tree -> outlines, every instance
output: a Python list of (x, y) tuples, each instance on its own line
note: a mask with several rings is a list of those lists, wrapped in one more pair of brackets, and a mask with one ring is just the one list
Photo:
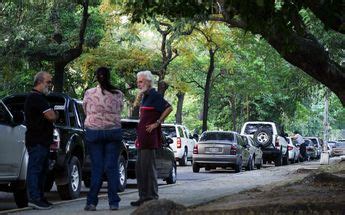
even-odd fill
[(330, 56), (327, 50), (309, 30), (303, 19), (302, 12), (306, 10), (311, 12), (323, 23), (326, 30), (331, 29), (341, 34), (340, 37), (344, 40), (345, 27), (344, 22), (344, 5), (341, 0), (336, 1), (310, 0), (293, 0), (289, 1), (285, 0), (276, 1), (270, 0), (245, 1), (241, 0), (227, 1), (223, 0), (191, 1), (186, 0), (176, 1), (160, 1), (148, 2), (143, 0), (141, 1), (128, 1), (127, 5), (135, 20), (139, 20), (145, 18), (158, 14), (163, 15), (172, 20), (183, 17), (187, 17), (202, 20), (215, 20), (227, 23), (230, 28), (236, 27), (251, 31), (254, 34), (259, 34), (286, 60), (291, 64), (296, 66), (317, 80), (325, 85), (339, 97), (345, 107), (345, 89), (343, 85), (345, 82), (345, 73), (344, 68)]
[(0, 31), (4, 29), (2, 36), (7, 43), (0, 44), (4, 50), (1, 54), (6, 58), (14, 58), (11, 55), (14, 51), (16, 59), (26, 59), (37, 64), (45, 64), (42, 62), (52, 62), (52, 66), (55, 71), (54, 78), (55, 91), (59, 92), (63, 91), (65, 69), (66, 65), (81, 55), (83, 51), (83, 46), (96, 47), (103, 34), (101, 29), (102, 25), (102, 20), (97, 9), (91, 6), (96, 6), (100, 3), (95, 0), (61, 1), (52, 0), (50, 1), (8, 1), (4, 3), (0, 3), (3, 8), (2, 12), (6, 18)]

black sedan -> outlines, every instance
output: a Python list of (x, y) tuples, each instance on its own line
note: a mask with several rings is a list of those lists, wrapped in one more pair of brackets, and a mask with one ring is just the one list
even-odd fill
[[(158, 177), (164, 180), (168, 184), (172, 184), (176, 183), (176, 177), (177, 179), (176, 170), (176, 163), (174, 153), (172, 149), (168, 145), (174, 141), (170, 138), (166, 137), (162, 135), (163, 142), (161, 148), (156, 150), (156, 165), (157, 169)], [(137, 137), (136, 133), (136, 129), (138, 124), (138, 120), (126, 119), (121, 120), (123, 135), (123, 140), (126, 144), (128, 148), (129, 154), (127, 170), (127, 174), (128, 178), (136, 178), (135, 171), (135, 167), (137, 156), (137, 151), (135, 147), (135, 141)]]

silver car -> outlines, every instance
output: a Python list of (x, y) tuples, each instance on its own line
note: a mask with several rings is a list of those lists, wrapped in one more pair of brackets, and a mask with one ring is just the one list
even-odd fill
[(242, 138), (239, 134), (235, 132), (217, 131), (207, 131), (202, 134), (198, 143), (194, 145), (193, 156), (193, 172), (199, 172), (201, 168), (210, 169), (214, 169), (218, 167), (226, 168), (229, 167), (233, 168), (236, 172), (240, 172), (243, 166), (247, 165), (251, 158), (249, 150), (249, 146)]

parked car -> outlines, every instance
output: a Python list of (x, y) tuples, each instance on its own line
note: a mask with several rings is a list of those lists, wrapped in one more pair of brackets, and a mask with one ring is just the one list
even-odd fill
[(318, 152), (316, 147), (315, 146), (315, 145), (312, 140), (308, 139), (309, 138), (304, 138), (304, 139), (306, 146), (307, 159), (308, 161), (310, 160), (317, 159), (318, 155)]
[[(263, 153), (258, 144), (254, 142), (252, 138), (248, 135), (244, 135), (242, 136), (244, 140), (248, 145), (249, 143), (249, 150), (255, 165), (257, 169), (260, 169), (262, 167), (263, 163), (263, 159), (262, 157)], [(249, 165), (248, 163), (247, 166)]]
[[(165, 137), (162, 133), (162, 138), (163, 142), (161, 148), (156, 150), (156, 165), (158, 177), (164, 180), (168, 184), (172, 184), (176, 183), (177, 177), (177, 171), (176, 162), (173, 150), (170, 146), (174, 141), (169, 137)], [(128, 178), (136, 178), (135, 170), (135, 166), (137, 158), (137, 150), (135, 146), (135, 141), (137, 137), (136, 129), (138, 124), (138, 120), (128, 119), (122, 119), (121, 122), (123, 133), (123, 141), (127, 146), (129, 153), (128, 166), (127, 168)]]
[(322, 151), (322, 147), (324, 143), (322, 139), (317, 137), (305, 137), (309, 139), (313, 142), (315, 148), (317, 151), (317, 157), (315, 158), (319, 159), (321, 155)]
[(250, 135), (256, 143), (260, 146), (263, 153), (263, 159), (264, 163), (268, 161), (273, 161), (276, 166), (286, 165), (289, 163), (288, 154), (288, 144), (285, 138), (287, 135), (284, 133), (282, 128), (277, 124), (273, 122), (253, 121), (249, 121), (251, 122), (246, 122), (243, 126), (241, 130), (241, 135)]
[(300, 151), (298, 146), (297, 148), (296, 142), (290, 137), (287, 138), (288, 142), (289, 159), (291, 163), (299, 162)]
[(241, 171), (243, 166), (247, 165), (249, 163), (249, 167), (253, 166), (252, 164), (253, 160), (250, 154), (249, 147), (238, 133), (234, 132), (218, 131), (207, 131), (202, 134), (198, 143), (194, 145), (193, 156), (193, 172), (199, 172), (200, 168), (211, 169), (215, 169), (218, 167), (226, 168), (231, 167), (237, 172)]
[(176, 124), (162, 124), (162, 129), (163, 133), (173, 139), (173, 143), (169, 145), (173, 149), (175, 156), (175, 158), (178, 162), (180, 166), (186, 166), (188, 161), (192, 161), (193, 151), (194, 146), (196, 142), (193, 138), (189, 131), (185, 126)]
[[(59, 93), (52, 93), (47, 96), (48, 101), (55, 110), (59, 112), (59, 118), (54, 125), (54, 140), (50, 147), (50, 153), (49, 157), (50, 163), (45, 186), (45, 191), (50, 191), (54, 183), (57, 185), (57, 189), (61, 199), (72, 199), (80, 197), (81, 181), (88, 182), (90, 177), (90, 166), (87, 149), (84, 140), (85, 132), (83, 124), (85, 117), (82, 107), (82, 102), (72, 98), (65, 94)], [(23, 117), (24, 104), (27, 94), (19, 94), (9, 96), (3, 99), (3, 104), (7, 106), (8, 110), (11, 114), (20, 113)], [(20, 147), (18, 144), (18, 151), (14, 151), (10, 149), (0, 149), (4, 153), (8, 153), (12, 157), (27, 157), (27, 153), (25, 147), (24, 140), (21, 135), (25, 135), (26, 127), (21, 125), (23, 134), (19, 135), (11, 135), (12, 141), (21, 142)], [(128, 153), (124, 143), (121, 150), (120, 163), (120, 168), (127, 165)], [(17, 197), (18, 201), (16, 200), (18, 207), (26, 206), (27, 200), (22, 192), (22, 197)], [(21, 164), (24, 177), (19, 179), (25, 184), (27, 161), (22, 159)], [(126, 186), (126, 180), (120, 180), (123, 182), (119, 187), (119, 191), (123, 191)], [(1, 139), (0, 147), (6, 145), (8, 140)], [(120, 178), (126, 176), (126, 172), (120, 172)], [(23, 191), (27, 188), (24, 185)], [(15, 163), (19, 161), (10, 161)], [(20, 155), (21, 152), (25, 154)]]
[(338, 141), (337, 142), (334, 148), (333, 149), (333, 154), (334, 156), (338, 156), (345, 155), (345, 140), (344, 142)]

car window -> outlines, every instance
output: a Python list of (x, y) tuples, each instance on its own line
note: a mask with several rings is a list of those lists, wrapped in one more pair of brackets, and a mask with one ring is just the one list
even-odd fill
[(124, 140), (129, 141), (135, 141), (137, 137), (136, 129), (137, 125), (137, 123), (129, 122), (121, 122), (122, 130), (122, 136)]
[(178, 132), (180, 137), (183, 138), (185, 137), (185, 135), (183, 131), (182, 127), (178, 126), (177, 129), (178, 127)]
[(2, 102), (1, 104), (0, 102), (0, 123), (3, 124), (7, 124), (9, 123), (11, 119), (10, 120), (10, 116), (5, 107)]
[(318, 146), (317, 140), (315, 139), (309, 139), (313, 142), (314, 146)]
[(183, 129), (185, 133), (186, 138), (189, 138), (190, 134), (189, 136), (189, 132), (187, 128), (185, 127), (183, 127)]
[(229, 141), (233, 142), (234, 140), (234, 134), (229, 132), (206, 132), (202, 134), (200, 138), (200, 141), (210, 141), (214, 140)]
[(68, 107), (69, 114), (68, 114), (70, 121), (70, 126), (73, 127), (78, 127), (77, 125), (77, 121), (75, 112), (74, 107), (74, 103), (75, 102), (71, 101), (69, 103), (69, 109)]
[(177, 136), (176, 131), (176, 130), (175, 126), (162, 126), (162, 132), (168, 136), (171, 137), (175, 137)]
[(251, 135), (255, 133), (259, 128), (262, 128), (267, 129), (272, 132), (272, 125), (268, 124), (247, 124), (244, 132), (245, 134), (249, 134)]
[(338, 142), (335, 144), (337, 148), (345, 148), (345, 142)]

